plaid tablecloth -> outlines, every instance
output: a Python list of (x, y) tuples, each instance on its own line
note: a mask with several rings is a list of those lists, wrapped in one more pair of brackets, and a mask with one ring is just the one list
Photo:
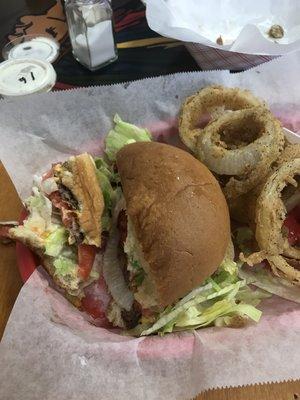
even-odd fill
[(221, 69), (228, 69), (234, 71), (238, 71), (245, 70), (260, 64), (271, 60), (277, 56), (253, 55), (226, 51), (202, 45), (195, 43), (186, 43), (186, 48), (187, 48), (202, 70)]
[(11, 0), (0, 2), (0, 43), (1, 49), (9, 40), (25, 34), (50, 34), (61, 43), (60, 57), (54, 64), (58, 77), (58, 88), (66, 88), (74, 86), (82, 86), (108, 84), (184, 71), (190, 71), (200, 69), (195, 61), (182, 43), (162, 38), (148, 27), (145, 15), (145, 7), (140, 0), (113, 0), (116, 38), (119, 56), (118, 61), (100, 70), (91, 72), (79, 64), (72, 56), (63, 7), (64, 0)]

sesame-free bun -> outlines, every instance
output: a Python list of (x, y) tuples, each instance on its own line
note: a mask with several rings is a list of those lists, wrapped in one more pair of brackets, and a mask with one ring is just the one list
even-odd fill
[(72, 156), (68, 161), (68, 166), (71, 172), (71, 175), (68, 170), (61, 169), (61, 181), (73, 194), (81, 206), (81, 210), (78, 214), (78, 221), (81, 229), (85, 234), (84, 243), (100, 247), (101, 243), (101, 219), (104, 208), (104, 202), (103, 197), (96, 174), (96, 167), (93, 159), (88, 153), (84, 153), (77, 156)]
[(230, 237), (230, 223), (228, 209), (224, 196), (217, 181), (207, 168), (187, 152), (172, 146), (155, 142), (141, 142), (127, 145), (117, 153), (117, 165), (120, 176), (126, 204), (127, 214), (133, 226), (136, 238), (143, 253), (143, 259), (147, 262), (143, 266), (155, 289), (155, 295), (158, 305), (165, 306), (173, 303), (201, 284), (216, 271), (224, 257)]

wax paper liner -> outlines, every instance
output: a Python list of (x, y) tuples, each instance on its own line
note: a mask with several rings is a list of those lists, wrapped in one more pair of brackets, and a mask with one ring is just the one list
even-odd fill
[[(202, 70), (217, 69), (244, 70), (289, 52), (299, 50), (300, 46), (299, 4), (298, 0), (292, 0), (284, 2), (278, 0), (254, 1), (248, 2), (236, 0), (223, 1), (215, 0), (208, 1), (202, 0), (188, 0), (184, 1), (178, 0), (148, 0), (146, 14), (148, 23), (151, 28), (162, 35), (183, 41), (190, 52)], [(284, 36), (280, 39), (270, 39), (267, 32), (273, 24), (280, 24), (284, 29)], [(216, 39), (221, 36), (223, 40), (223, 45), (217, 44)]]
[[(264, 313), (260, 324), (250, 324), (243, 329), (217, 328), (208, 328), (194, 332), (168, 335), (164, 337), (130, 338), (92, 326), (85, 321), (82, 314), (49, 287), (43, 276), (36, 271), (24, 286), (17, 300), (2, 341), (0, 363), (0, 399), (97, 399), (101, 398), (110, 399), (178, 399), (191, 398), (206, 389), (294, 379), (299, 378), (300, 362), (299, 346), (300, 330), (300, 309), (299, 305), (275, 297), (262, 303)], [(299, 131), (300, 82), (298, 76), (299, 54), (293, 54), (242, 74), (232, 74), (220, 72), (180, 74), (113, 86), (88, 88), (72, 91), (33, 96), (26, 99), (17, 99), (1, 102), (0, 156), (13, 179), (21, 196), (28, 195), (33, 173), (42, 171), (53, 161), (60, 160), (71, 154), (87, 150), (96, 153), (101, 149), (101, 138), (111, 126), (112, 115), (117, 112), (127, 121), (150, 127), (155, 126), (156, 133), (176, 132), (174, 122), (183, 99), (204, 85), (216, 83), (249, 88), (269, 102), (274, 112), (294, 130)]]

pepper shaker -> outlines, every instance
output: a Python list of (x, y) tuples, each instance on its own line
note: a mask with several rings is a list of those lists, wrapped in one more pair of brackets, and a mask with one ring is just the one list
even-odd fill
[(112, 9), (109, 0), (68, 0), (65, 6), (70, 38), (72, 46), (73, 54), (76, 60), (92, 71), (100, 68), (118, 59), (117, 52), (114, 38), (112, 16)]

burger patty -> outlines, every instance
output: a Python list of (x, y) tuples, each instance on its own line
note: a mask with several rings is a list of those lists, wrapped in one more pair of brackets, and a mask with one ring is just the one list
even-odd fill
[(79, 205), (77, 200), (74, 196), (72, 192), (64, 185), (60, 183), (58, 185), (60, 196), (61, 194), (62, 199), (70, 205), (74, 210), (78, 210), (79, 209)]
[(122, 310), (121, 315), (127, 329), (131, 329), (135, 327), (138, 323), (142, 315), (140, 304), (136, 301), (134, 301), (133, 305), (130, 311)]
[(105, 251), (107, 245), (109, 234), (109, 232), (107, 231), (102, 231), (101, 236), (101, 245), (100, 252), (104, 253), (103, 252)]
[(118, 216), (117, 223), (117, 227), (119, 234), (119, 242), (118, 257), (120, 261), (120, 265), (122, 270), (125, 281), (129, 288), (130, 280), (130, 274), (127, 268), (127, 265), (128, 261), (126, 253), (124, 251), (124, 246), (127, 236), (127, 217), (126, 212), (125, 210), (121, 210)]
[[(131, 288), (130, 281), (130, 273), (127, 268), (128, 259), (127, 255), (124, 251), (124, 246), (127, 236), (127, 225), (128, 221), (126, 212), (125, 210), (121, 210), (118, 216), (117, 222), (117, 226), (119, 233), (119, 252), (118, 256), (122, 270), (125, 281), (128, 287)], [(134, 328), (138, 323), (142, 314), (141, 307), (137, 301), (134, 301), (133, 305), (131, 310), (127, 311), (123, 309), (121, 315), (127, 329)]]
[(78, 204), (77, 200), (73, 196), (71, 192), (64, 185), (58, 184), (59, 189), (53, 192), (48, 196), (52, 203), (54, 207), (60, 210), (63, 224), (72, 234), (77, 244), (81, 244), (84, 240), (84, 236), (80, 229), (77, 216)]
[(121, 210), (118, 216), (117, 223), (117, 227), (119, 232), (120, 238), (119, 243), (123, 248), (127, 237), (127, 225), (128, 221), (126, 212), (125, 210)]

